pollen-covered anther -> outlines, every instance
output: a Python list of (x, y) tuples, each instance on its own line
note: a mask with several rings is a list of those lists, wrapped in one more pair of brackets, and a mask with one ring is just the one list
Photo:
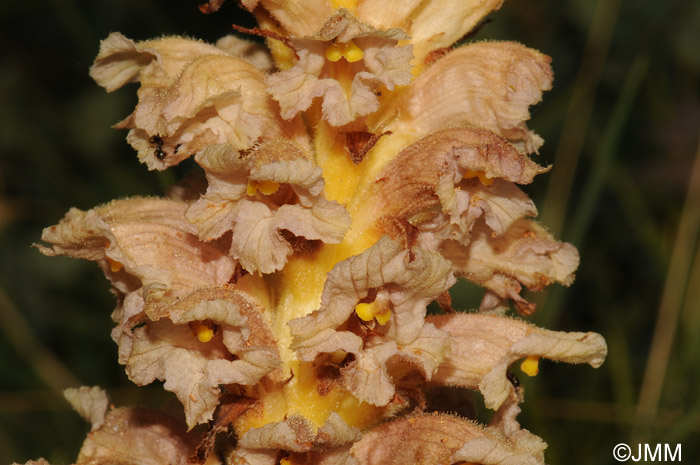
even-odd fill
[(250, 196), (254, 196), (258, 192), (264, 195), (270, 195), (278, 191), (280, 186), (279, 183), (272, 181), (257, 181), (253, 180), (248, 183), (246, 193)]
[(493, 178), (488, 177), (483, 171), (477, 171), (467, 170), (462, 178), (467, 179), (478, 178), (481, 183), (487, 187), (492, 185), (494, 181)]
[(391, 310), (375, 303), (359, 303), (356, 307), (355, 311), (360, 319), (364, 321), (370, 321), (374, 319), (381, 325), (385, 325), (390, 320), (391, 314)]
[(343, 58), (349, 63), (353, 63), (362, 60), (364, 56), (364, 51), (351, 40), (345, 43), (332, 44), (325, 50), (325, 58), (332, 62), (336, 62)]
[(520, 367), (523, 372), (529, 376), (536, 376), (539, 371), (539, 364), (540, 356), (529, 356), (521, 363)]
[(214, 329), (210, 326), (212, 325), (205, 322), (197, 321), (193, 321), (188, 324), (190, 328), (194, 333), (197, 337), (199, 341), (205, 343), (210, 342), (214, 335)]

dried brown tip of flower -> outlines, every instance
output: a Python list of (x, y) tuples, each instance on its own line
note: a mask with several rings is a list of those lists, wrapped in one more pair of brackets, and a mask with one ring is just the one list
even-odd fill
[(353, 445), (351, 453), (363, 465), (424, 464), (452, 464), (462, 460), (487, 465), (517, 464), (522, 465), (543, 465), (542, 445), (528, 444), (510, 441), (494, 429), (481, 427), (475, 423), (445, 414), (435, 414), (396, 419), (366, 432), (361, 440)]
[[(436, 218), (443, 212), (451, 216), (442, 220), (446, 224), (465, 223), (464, 230), (469, 231), (476, 218), (469, 215), (459, 218), (467, 208), (476, 206), (474, 197), (465, 203), (456, 198), (456, 186), (469, 177), (479, 177), (489, 184), (499, 180), (522, 184), (530, 183), (534, 177), (548, 169), (539, 166), (503, 139), (487, 130), (472, 128), (457, 128), (440, 131), (425, 137), (404, 149), (385, 167), (378, 179), (375, 189), (378, 203), (377, 210), (383, 213), (379, 222), (386, 232), (395, 237), (402, 232), (396, 228), (396, 219), (405, 220), (416, 226), (426, 222), (434, 231)], [(512, 216), (526, 216), (537, 213), (531, 201), (515, 187), (505, 187), (506, 183), (496, 184), (492, 189), (500, 190), (490, 195), (486, 185), (478, 184), (480, 199), (514, 199), (504, 212)], [(460, 186), (466, 192), (470, 191), (470, 186)], [(497, 195), (504, 189), (510, 189), (503, 195)], [(503, 208), (494, 209), (500, 213)]]

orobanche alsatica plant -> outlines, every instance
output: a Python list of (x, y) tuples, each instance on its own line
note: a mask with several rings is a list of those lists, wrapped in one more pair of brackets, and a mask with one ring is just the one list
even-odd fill
[[(600, 334), (551, 332), (505, 314), (511, 305), (524, 317), (535, 309), (521, 294), (523, 286), (535, 292), (552, 283), (570, 284), (579, 259), (574, 246), (556, 240), (534, 220), (536, 205), (518, 188), (546, 170), (530, 158), (543, 141), (525, 126), (532, 106), (553, 81), (549, 57), (513, 42), (476, 42), (452, 48), (503, 1), (494, 0), (240, 0), (259, 20), (259, 28), (237, 31), (265, 37), (268, 49), (230, 34), (212, 45), (178, 36), (135, 42), (116, 32), (104, 40), (90, 75), (109, 92), (133, 82), (139, 83), (137, 108), (117, 126), (128, 130), (127, 139), (148, 169), (163, 170), (193, 156), (204, 176), (176, 185), (166, 197), (120, 199), (85, 212), (73, 208), (58, 225), (45, 229), (39, 249), (46, 255), (64, 255), (96, 261), (112, 284), (117, 299), (112, 336), (128, 376), (137, 386), (159, 381), (180, 400), (185, 413), (111, 407), (100, 388), (70, 389), (65, 396), (93, 426), (78, 457), (77, 464), (324, 464), (544, 464), (545, 442), (516, 422), (523, 391), (510, 369), (520, 359), (524, 373), (535, 375), (539, 358), (600, 366), (607, 353)], [(442, 386), (478, 391), (494, 414), (487, 426), (429, 406), (425, 394)], [(479, 310), (465, 314), (452, 310), (448, 291), (460, 276), (486, 288)], [(437, 299), (443, 314), (428, 316), (426, 306)], [(203, 10), (217, 11), (221, 0), (203, 6)]]

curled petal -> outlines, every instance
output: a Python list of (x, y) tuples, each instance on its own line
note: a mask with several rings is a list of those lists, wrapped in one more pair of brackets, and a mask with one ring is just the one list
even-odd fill
[(140, 408), (118, 408), (108, 413), (102, 426), (89, 434), (82, 446), (76, 465), (84, 465), (102, 463), (136, 463), (146, 465), (160, 465), (164, 463), (175, 465), (188, 465), (188, 460), (194, 450), (194, 437), (186, 435), (180, 422), (159, 412)]
[[(275, 339), (253, 301), (241, 292), (233, 289), (223, 288), (200, 290), (178, 300), (165, 299), (155, 296), (148, 299), (145, 313), (153, 322), (132, 331), (134, 335), (133, 348), (127, 362), (127, 371), (131, 380), (140, 385), (148, 384), (156, 379), (165, 381), (164, 388), (175, 393), (185, 408), (188, 427), (211, 420), (219, 401), (220, 392), (219, 385), (226, 384), (253, 385), (265, 375), (279, 367), (280, 361)], [(216, 338), (206, 342), (199, 341), (187, 323), (208, 321), (220, 329), (221, 339)]]
[(450, 349), (450, 341), (448, 335), (431, 324), (425, 324), (418, 337), (412, 343), (399, 348), (394, 341), (381, 342), (376, 345), (366, 344), (363, 351), (356, 353), (357, 360), (341, 370), (343, 381), (346, 388), (362, 401), (378, 406), (387, 405), (392, 399), (395, 393), (394, 385), (400, 383), (404, 377), (416, 372), (424, 379), (430, 380), (433, 374)]
[(525, 123), (529, 118), (529, 106), (540, 102), (543, 91), (550, 89), (553, 77), (548, 56), (513, 42), (482, 42), (470, 44), (452, 51), (417, 77), (409, 89), (397, 99), (384, 119), (392, 115), (399, 116), (385, 127), (390, 131), (417, 131), (423, 135), (445, 128), (469, 125), (487, 129), (508, 140), (525, 153), (536, 152), (543, 140), (527, 128)]
[(497, 237), (503, 235), (513, 223), (522, 218), (537, 216), (537, 211), (533, 201), (514, 184), (500, 180), (495, 180), (491, 186), (485, 186), (480, 183), (474, 182), (468, 185), (461, 184), (461, 190), (469, 194), (469, 207), (463, 214), (470, 231), (478, 218), (483, 217), (485, 223)]
[(75, 410), (86, 420), (91, 424), (91, 429), (94, 430), (100, 427), (104, 424), (105, 418), (109, 404), (109, 399), (105, 391), (98, 387), (91, 387), (83, 386), (79, 388), (70, 388), (63, 391), (64, 396)]
[(153, 198), (133, 198), (114, 201), (86, 212), (73, 208), (59, 224), (45, 229), (42, 234), (42, 240), (51, 246), (37, 245), (41, 252), (48, 256), (62, 255), (98, 261), (105, 272), (122, 292), (132, 290), (120, 284), (129, 276), (135, 277), (144, 285), (157, 283), (167, 286), (175, 295), (203, 286), (221, 285), (228, 282), (234, 271), (235, 262), (214, 245), (200, 242), (196, 235), (196, 229), (183, 217), (187, 206), (184, 202)]
[(304, 345), (304, 341), (327, 329), (334, 329), (341, 325), (351, 316), (359, 302), (368, 296), (371, 290), (384, 291), (392, 309), (392, 320), (388, 334), (400, 344), (409, 344), (417, 338), (423, 326), (426, 305), (456, 282), (450, 272), (450, 266), (439, 254), (417, 249), (412, 251), (403, 249), (387, 237), (383, 237), (377, 243), (361, 254), (347, 259), (337, 264), (328, 274), (322, 297), (321, 307), (307, 316), (288, 322), (294, 339), (292, 349)]
[[(339, 243), (350, 225), (350, 216), (340, 204), (326, 200), (323, 196), (324, 183), (321, 169), (306, 158), (303, 152), (288, 142), (263, 143), (251, 153), (242, 156), (227, 145), (211, 146), (196, 158), (205, 170), (209, 184), (207, 192), (187, 210), (187, 217), (198, 227), (200, 239), (213, 240), (232, 230), (231, 255), (239, 260), (245, 270), (269, 273), (282, 269), (293, 249), (284, 235), (285, 231), (308, 240), (318, 240), (328, 243)], [(256, 193), (258, 183), (268, 183), (274, 186), (274, 192), (264, 194)]]
[(245, 8), (252, 12), (259, 5), (266, 9), (273, 18), (283, 26), (290, 35), (298, 37), (311, 36), (318, 32), (333, 12), (327, 0), (244, 0), (242, 3)]
[(343, 371), (343, 381), (348, 390), (354, 394), (359, 400), (378, 406), (388, 405), (395, 393), (394, 382), (386, 366), (389, 359), (398, 353), (398, 347), (394, 341), (389, 341), (363, 351), (357, 355), (357, 360)]
[(533, 291), (540, 291), (545, 287), (555, 282), (568, 286), (573, 282), (574, 274), (579, 262), (579, 257), (575, 247), (570, 244), (557, 241), (539, 224), (529, 219), (521, 219), (511, 225), (505, 234), (494, 238), (486, 227), (475, 227), (470, 242), (466, 247), (453, 241), (446, 243), (443, 248), (443, 254), (453, 262), (458, 273), (485, 287), (491, 292), (503, 299), (513, 299), (517, 305), (529, 305), (519, 294), (521, 283)]
[(378, 29), (388, 29), (396, 27), (406, 29), (409, 16), (424, 0), (364, 0), (358, 3), (356, 14), (359, 19), (369, 24)]
[(251, 41), (245, 40), (233, 35), (228, 35), (218, 39), (215, 45), (229, 54), (238, 57), (251, 64), (260, 70), (265, 72), (272, 71), (275, 66), (269, 51), (262, 45)]
[(274, 465), (278, 464), (277, 457), (280, 451), (267, 449), (249, 449), (242, 447), (236, 447), (227, 458), (227, 463), (239, 465)]
[(184, 65), (198, 56), (216, 54), (225, 54), (223, 50), (202, 42), (176, 37), (169, 37), (136, 43), (117, 32), (111, 34), (100, 43), (100, 50), (90, 71), (90, 76), (99, 84), (111, 92), (130, 82), (140, 81), (145, 85), (155, 87), (163, 87), (171, 83)]
[[(341, 126), (374, 112), (379, 108), (378, 92), (383, 88), (392, 90), (398, 85), (408, 85), (411, 79), (410, 66), (413, 51), (410, 45), (398, 46), (398, 40), (404, 38), (405, 34), (401, 30), (378, 31), (358, 21), (345, 10), (339, 10), (324, 26), (314, 38), (301, 39), (291, 41), (300, 60), (291, 68), (269, 76), (267, 82), (269, 91), (280, 104), (282, 117), (288, 119), (309, 108), (316, 97), (322, 97), (323, 117), (333, 126)], [(352, 40), (362, 53), (361, 58), (351, 63), (342, 60), (335, 64), (330, 64), (324, 55), (333, 42), (346, 43)]]
[[(375, 186), (377, 202), (376, 211), (383, 212), (379, 224), (389, 235), (396, 236), (404, 231), (406, 223), (417, 227), (419, 231), (431, 232), (437, 236), (435, 240), (450, 237), (453, 225), (459, 230), (457, 237), (466, 239), (476, 220), (483, 215), (496, 234), (502, 234), (505, 228), (521, 217), (537, 214), (533, 204), (513, 183), (525, 184), (531, 182), (534, 176), (546, 170), (521, 153), (503, 139), (486, 130), (471, 128), (455, 128), (436, 132), (405, 148), (384, 168)], [(477, 175), (494, 185), (488, 187), (474, 179), (468, 180), (464, 177)]]
[(506, 376), (509, 365), (519, 359), (531, 356), (543, 357), (551, 360), (572, 363), (587, 363), (595, 368), (602, 364), (607, 353), (607, 347), (602, 337), (596, 333), (571, 333), (548, 331), (514, 319), (492, 315), (466, 314), (456, 314), (428, 317), (428, 321), (440, 329), (449, 332), (452, 342), (452, 352), (446, 358), (433, 377), (432, 381), (441, 384), (456, 385), (480, 390), (484, 396), (485, 404), (488, 408), (497, 409), (502, 405), (513, 388)]
[[(542, 447), (538, 448), (529, 447), (519, 442), (511, 442), (497, 432), (489, 428), (484, 428), (472, 422), (448, 415), (440, 414), (404, 418), (385, 423), (364, 434), (361, 440), (353, 445), (350, 453), (358, 459), (361, 465), (388, 465), (402, 463), (449, 464), (464, 460), (485, 465), (544, 465)], [(469, 459), (460, 458), (466, 456), (472, 457)]]
[[(356, 360), (342, 370), (344, 385), (361, 400), (376, 405), (385, 405), (393, 398), (396, 373), (392, 373), (391, 363), (408, 365), (429, 379), (448, 349), (449, 343), (444, 332), (424, 323), (427, 304), (455, 283), (448, 264), (439, 254), (418, 249), (405, 250), (385, 236), (367, 251), (338, 263), (328, 275), (322, 296), (321, 307), (309, 315), (288, 322), (293, 338), (292, 347), (303, 361), (312, 361), (319, 353), (331, 353), (341, 350), (355, 355)], [(371, 292), (376, 294), (376, 301), (389, 306), (390, 320), (373, 343), (363, 343), (362, 339), (351, 331), (336, 330), (349, 319), (360, 302), (369, 296)]]
[(357, 441), (361, 436), (359, 429), (347, 425), (336, 412), (332, 412), (323, 426), (317, 429), (307, 420), (303, 417), (298, 415), (291, 415), (285, 420), (281, 422), (268, 424), (264, 426), (248, 430), (238, 441), (239, 446), (248, 449), (282, 449), (295, 452), (305, 452), (315, 449), (333, 448)]
[(151, 169), (162, 169), (174, 165), (211, 144), (229, 143), (239, 150), (250, 148), (261, 136), (296, 139), (301, 145), (306, 144), (306, 136), (300, 121), (286, 122), (279, 118), (275, 107), (265, 90), (265, 74), (249, 63), (225, 52), (222, 48), (177, 38), (172, 38), (136, 43), (116, 34), (103, 42), (103, 48), (91, 72), (100, 84), (115, 88), (129, 81), (140, 80), (139, 102), (133, 114), (117, 126), (131, 129), (126, 140), (139, 152), (139, 158)]
[(430, 0), (421, 4), (410, 16), (410, 23), (407, 30), (415, 49), (416, 63), (421, 63), (431, 51), (451, 46), (474, 28), (485, 16), (501, 7), (503, 0), (450, 0), (442, 1)]

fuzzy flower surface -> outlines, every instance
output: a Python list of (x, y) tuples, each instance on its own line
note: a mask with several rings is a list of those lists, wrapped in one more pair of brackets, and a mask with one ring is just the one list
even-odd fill
[[(580, 258), (573, 245), (557, 241), (535, 218), (537, 207), (520, 188), (547, 170), (531, 158), (544, 141), (527, 127), (530, 109), (552, 85), (550, 58), (514, 42), (475, 42), (454, 48), (454, 44), (502, 4), (501, 0), (241, 0), (242, 5), (256, 16), (261, 28), (248, 31), (266, 37), (267, 48), (231, 35), (212, 45), (178, 36), (135, 42), (116, 32), (103, 41), (90, 76), (109, 91), (138, 82), (138, 101), (134, 112), (117, 125), (150, 170), (164, 170), (192, 157), (202, 172), (200, 180), (176, 185), (165, 197), (120, 199), (87, 211), (74, 209), (42, 234), (41, 252), (97, 261), (117, 295), (112, 335), (129, 378), (139, 386), (159, 380), (184, 406), (184, 424), (163, 412), (132, 408), (109, 409), (106, 394), (97, 388), (69, 389), (65, 396), (93, 426), (76, 463), (289, 465), (492, 464), (544, 464), (545, 442), (516, 422), (524, 392), (510, 370), (520, 360), (525, 373), (535, 375), (539, 358), (600, 367), (608, 351), (602, 337), (594, 333), (566, 333), (543, 329), (505, 313), (511, 305), (524, 318), (536, 309), (522, 294), (524, 288), (536, 292), (553, 283), (571, 285)], [(488, 426), (440, 410), (429, 402), (430, 393), (445, 388), (477, 391), (494, 415)], [(461, 277), (486, 289), (480, 308), (469, 313), (452, 310), (448, 291)], [(427, 305), (437, 300), (444, 314), (428, 315)], [(201, 9), (215, 11), (222, 1), (212, 1)]]

